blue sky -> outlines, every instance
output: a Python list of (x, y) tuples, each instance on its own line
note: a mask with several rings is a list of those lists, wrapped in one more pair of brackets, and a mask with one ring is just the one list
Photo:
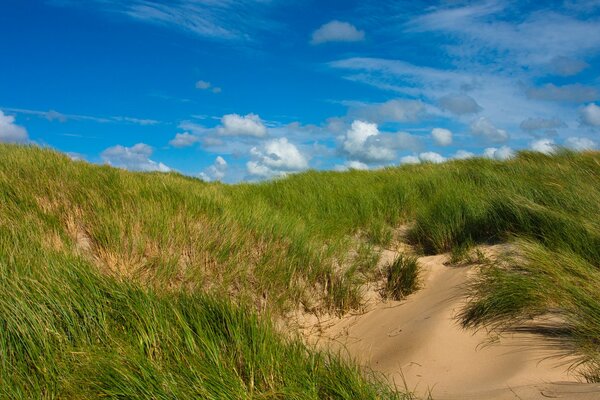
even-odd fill
[(504, 160), (522, 148), (550, 153), (560, 146), (581, 150), (597, 148), (600, 140), (600, 1), (385, 1), (197, 0), (3, 0), (0, 15), (0, 141), (46, 145), (80, 159), (135, 170), (173, 170), (206, 179), (230, 182), (267, 179), (309, 169), (377, 168), (404, 163), (441, 162), (448, 159), (484, 156)]

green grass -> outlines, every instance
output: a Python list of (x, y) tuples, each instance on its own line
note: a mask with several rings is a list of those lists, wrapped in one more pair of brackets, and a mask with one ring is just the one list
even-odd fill
[(383, 384), (381, 377), (370, 375), (335, 356), (306, 348), (299, 340), (286, 338), (277, 332), (265, 316), (259, 318), (253, 310), (201, 294), (160, 294), (103, 276), (75, 259), (63, 260), (46, 254), (47, 263), (28, 270), (15, 268), (7, 263), (0, 263), (0, 325), (0, 397), (14, 399), (39, 398), (208, 399), (356, 399), (402, 398)]
[(471, 300), (468, 305), (462, 312), (461, 319), (466, 327), (476, 327), (483, 324), (502, 330), (523, 331), (539, 333), (547, 336), (550, 343), (554, 343), (558, 354), (578, 357), (576, 363), (584, 365), (584, 375), (588, 380), (598, 382), (600, 375), (600, 269), (580, 255), (568, 250), (553, 251), (534, 241), (520, 241), (517, 255), (497, 263), (493, 263), (483, 270), (478, 279), (471, 284)]
[(416, 257), (412, 256), (408, 256), (401, 254), (392, 263), (387, 266), (386, 283), (384, 290), (385, 296), (396, 300), (400, 300), (418, 290), (419, 282), (419, 265)]
[[(84, 398), (95, 396), (153, 398), (215, 397), (218, 390), (230, 390), (233, 398), (373, 398), (391, 396), (377, 381), (362, 374), (357, 367), (309, 349), (273, 331), (268, 318), (299, 308), (314, 312), (343, 312), (361, 306), (361, 285), (378, 278), (376, 247), (390, 244), (394, 227), (410, 223), (409, 241), (424, 253), (433, 254), (485, 242), (522, 241), (526, 255), (507, 265), (486, 268), (463, 317), (466, 325), (492, 324), (502, 329), (533, 316), (559, 312), (567, 328), (559, 339), (587, 361), (591, 381), (600, 377), (600, 326), (598, 278), (600, 267), (600, 153), (562, 153), (552, 156), (525, 152), (506, 162), (477, 159), (391, 168), (375, 171), (309, 172), (266, 183), (230, 185), (204, 182), (174, 173), (136, 173), (74, 161), (53, 151), (32, 147), (0, 145), (0, 385), (6, 397)], [(219, 322), (233, 319), (232, 325)]]

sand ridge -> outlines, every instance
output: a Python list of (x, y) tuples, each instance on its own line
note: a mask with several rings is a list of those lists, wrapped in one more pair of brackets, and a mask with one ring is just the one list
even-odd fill
[[(383, 372), (398, 386), (406, 386), (420, 396), (432, 395), (434, 399), (538, 399), (553, 398), (576, 399), (600, 399), (600, 385), (579, 383), (577, 373), (568, 369), (571, 359), (542, 337), (531, 334), (504, 334), (499, 338), (484, 330), (464, 330), (456, 319), (456, 312), (463, 306), (468, 278), (477, 271), (474, 267), (458, 267), (446, 265), (449, 258), (446, 254), (419, 258), (422, 274), (421, 289), (401, 302), (388, 301), (375, 304), (364, 314), (348, 316), (321, 325), (311, 339), (318, 345), (347, 353), (377, 371)], [(385, 254), (385, 258), (391, 258), (394, 254)]]

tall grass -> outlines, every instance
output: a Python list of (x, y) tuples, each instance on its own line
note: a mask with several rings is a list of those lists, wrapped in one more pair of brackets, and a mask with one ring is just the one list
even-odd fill
[(53, 398), (196, 399), (296, 398), (309, 399), (402, 398), (378, 378), (331, 355), (306, 348), (299, 340), (286, 338), (277, 332), (265, 316), (259, 318), (253, 310), (199, 293), (159, 293), (101, 275), (79, 260), (46, 253), (37, 255), (45, 264), (37, 264), (27, 271), (25, 266), (14, 265), (3, 259), (0, 265), (0, 399)]
[[(392, 229), (410, 223), (409, 240), (425, 253), (436, 253), (471, 244), (519, 239), (535, 244), (545, 256), (514, 264), (517, 268), (490, 268), (474, 293), (469, 312), (465, 314), (465, 324), (502, 323), (554, 311), (559, 300), (570, 299), (561, 312), (571, 331), (566, 337), (594, 368), (589, 377), (597, 376), (600, 290), (592, 290), (600, 264), (600, 154), (593, 152), (578, 154), (566, 152), (551, 156), (526, 152), (507, 162), (478, 159), (344, 173), (311, 171), (280, 180), (258, 184), (225, 185), (205, 182), (173, 173), (135, 173), (74, 161), (53, 151), (32, 147), (0, 145), (0, 375), (0, 385), (9, 397), (85, 397), (99, 395), (118, 397), (212, 397), (226, 385), (232, 397), (306, 397), (376, 397), (381, 387), (362, 378), (357, 369), (274, 335), (267, 322), (247, 310), (279, 315), (298, 306), (314, 312), (343, 311), (360, 306), (360, 286), (379, 275), (376, 270), (376, 246), (389, 245)], [(554, 297), (539, 288), (549, 283), (548, 274), (553, 276)], [(524, 272), (523, 268), (537, 268), (539, 273)], [(288, 367), (281, 361), (299, 358)], [(235, 327), (219, 323), (233, 319)], [(497, 282), (512, 281), (507, 288)], [(510, 297), (502, 291), (514, 289)]]

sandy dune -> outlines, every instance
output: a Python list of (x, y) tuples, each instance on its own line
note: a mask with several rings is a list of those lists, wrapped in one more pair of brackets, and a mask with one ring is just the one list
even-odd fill
[(528, 334), (504, 335), (500, 339), (491, 337), (486, 331), (466, 331), (457, 324), (455, 314), (463, 302), (464, 284), (475, 270), (469, 267), (453, 267), (444, 265), (447, 256), (421, 257), (422, 272), (422, 289), (403, 302), (388, 302), (376, 304), (365, 314), (343, 318), (321, 327), (322, 331), (318, 336), (318, 344), (340, 349), (347, 349), (348, 353), (374, 369), (386, 373), (399, 386), (405, 385), (421, 397), (429, 392), (437, 399), (539, 399), (552, 398), (575, 399), (600, 399), (600, 386), (577, 383), (577, 374), (567, 372), (569, 358), (560, 357), (560, 351), (543, 338)]

